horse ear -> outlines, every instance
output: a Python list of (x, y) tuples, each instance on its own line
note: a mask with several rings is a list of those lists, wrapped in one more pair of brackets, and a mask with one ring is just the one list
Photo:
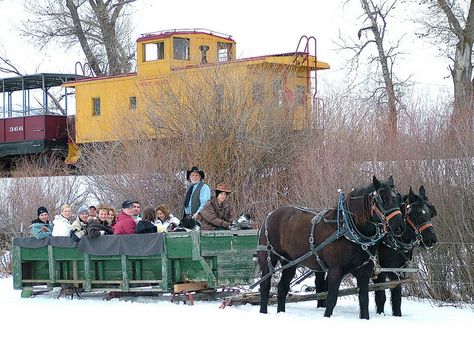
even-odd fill
[(377, 179), (375, 175), (373, 175), (373, 185), (376, 191), (377, 190), (380, 188), (381, 184), (379, 180)]
[(431, 217), (433, 217), (437, 216), (437, 212), (435, 206), (430, 203), (428, 203), (428, 205), (431, 211)]
[(392, 185), (394, 185), (394, 179), (392, 175), (390, 175), (388, 179), (388, 182)]
[(416, 200), (416, 196), (412, 189), (412, 186), (410, 185), (409, 193), (408, 195), (408, 199), (410, 203), (414, 202)]
[(421, 185), (419, 189), (419, 195), (423, 197), (426, 200), (428, 200), (427, 196), (426, 198), (426, 193), (425, 189), (423, 185)]

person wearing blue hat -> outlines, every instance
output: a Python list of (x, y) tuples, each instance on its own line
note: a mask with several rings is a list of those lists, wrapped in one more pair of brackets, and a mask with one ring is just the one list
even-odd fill
[(70, 238), (77, 242), (79, 242), (82, 237), (87, 234), (87, 230), (86, 230), (89, 219), (89, 208), (86, 206), (81, 206), (78, 210), (77, 217), (73, 222), (71, 225)]

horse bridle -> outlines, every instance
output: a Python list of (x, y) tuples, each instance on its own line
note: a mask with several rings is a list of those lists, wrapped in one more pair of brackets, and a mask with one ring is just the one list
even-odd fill
[[(372, 215), (375, 213), (381, 221), (383, 225), (384, 230), (385, 234), (389, 228), (389, 221), (398, 215), (402, 215), (400, 207), (396, 207), (389, 209), (385, 209), (383, 206), (383, 202), (380, 195), (375, 191), (370, 194), (372, 198)], [(392, 191), (390, 189), (390, 194)], [(397, 192), (393, 192), (395, 194)]]
[(401, 247), (407, 251), (411, 250), (416, 247), (419, 246), (422, 241), (422, 231), (430, 227), (433, 227), (431, 220), (423, 223), (419, 226), (416, 225), (410, 217), (410, 214), (412, 210), (410, 203), (405, 206), (405, 210), (403, 214), (403, 217), (406, 222), (413, 230), (415, 234), (415, 238), (409, 243), (403, 241), (398, 237), (390, 234), (390, 240), (396, 245), (387, 244), (387, 240), (384, 240), (384, 244), (388, 247), (395, 250), (399, 250)]
[(426, 229), (430, 227), (433, 227), (431, 220), (425, 222), (418, 226), (414, 223), (410, 217), (410, 212), (412, 211), (411, 204), (406, 205), (406, 213), (404, 217), (408, 225), (412, 228), (415, 233), (415, 239), (414, 246), (418, 246), (422, 241), (422, 232)]

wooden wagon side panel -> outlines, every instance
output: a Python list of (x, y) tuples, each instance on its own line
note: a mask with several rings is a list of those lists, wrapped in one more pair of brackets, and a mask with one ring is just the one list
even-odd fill
[(222, 286), (236, 286), (251, 283), (254, 278), (255, 268), (254, 257), (257, 241), (257, 230), (252, 231), (228, 233), (204, 234), (201, 237), (201, 253), (204, 258), (213, 258), (216, 264), (215, 271), (218, 284)]

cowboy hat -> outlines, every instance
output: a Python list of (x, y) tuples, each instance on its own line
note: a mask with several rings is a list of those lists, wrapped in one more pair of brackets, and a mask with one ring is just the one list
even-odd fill
[(229, 189), (226, 184), (222, 183), (218, 183), (215, 189), (215, 191), (221, 192), (230, 193), (233, 191)]
[(193, 166), (191, 169), (186, 172), (186, 179), (189, 180), (190, 180), (190, 175), (192, 172), (196, 172), (200, 174), (201, 178), (201, 180), (205, 178), (205, 173), (196, 166)]

